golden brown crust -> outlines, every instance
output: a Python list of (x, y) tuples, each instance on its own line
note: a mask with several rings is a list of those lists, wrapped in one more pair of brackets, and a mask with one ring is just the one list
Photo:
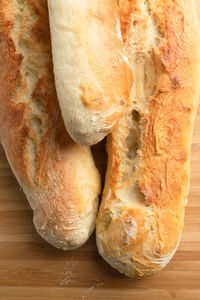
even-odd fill
[[(132, 80), (131, 70), (126, 61), (122, 59), (125, 54), (123, 50), (123, 45), (117, 30), (119, 21), (118, 10), (115, 1), (112, 0), (108, 2), (103, 0), (98, 2), (94, 11), (92, 8), (87, 17), (88, 21), (88, 29), (95, 27), (98, 28), (98, 32), (99, 38), (94, 37), (91, 40), (91, 35), (85, 34), (85, 44), (87, 47), (87, 57), (90, 70), (101, 88), (101, 91), (96, 86), (86, 82), (81, 82), (81, 88), (83, 91), (81, 98), (85, 106), (89, 109), (100, 111), (108, 110), (112, 105), (116, 103), (120, 106), (125, 105), (129, 96)], [(120, 119), (115, 111), (115, 120)], [(121, 116), (122, 111), (121, 109), (120, 114)]]
[[(167, 264), (173, 255), (181, 235), (184, 222), (184, 211), (188, 194), (189, 174), (189, 159), (192, 131), (198, 99), (200, 71), (200, 50), (199, 31), (195, 14), (193, 1), (187, 0), (183, 1), (135, 0), (127, 3), (133, 2), (131, 18), (133, 26), (126, 30), (126, 48), (133, 60), (133, 76), (135, 80), (130, 98), (130, 104), (127, 115), (121, 120), (117, 129), (111, 135), (108, 148), (109, 162), (103, 200), (97, 222), (97, 238), (100, 254), (115, 267), (129, 276), (146, 276), (157, 272)], [(133, 148), (133, 136), (130, 145), (131, 129), (140, 132), (136, 155), (129, 161), (130, 152)], [(139, 122), (134, 117), (131, 110), (137, 111), (140, 116)], [(149, 84), (147, 75), (155, 77), (153, 84)], [(144, 67), (145, 75), (141, 71), (137, 65)], [(155, 40), (151, 41), (154, 32)], [(151, 75), (148, 69), (152, 70)]]
[(11, 166), (29, 201), (34, 211), (34, 221), (37, 231), (54, 246), (65, 249), (75, 248), (82, 245), (88, 238), (94, 228), (94, 221), (96, 213), (100, 188), (99, 176), (94, 164), (89, 148), (81, 147), (71, 140), (65, 129), (58, 104), (55, 88), (52, 67), (50, 37), (48, 19), (47, 1), (29, 0), (23, 2), (0, 0), (0, 101), (1, 105), (0, 118), (0, 131), (1, 141)]

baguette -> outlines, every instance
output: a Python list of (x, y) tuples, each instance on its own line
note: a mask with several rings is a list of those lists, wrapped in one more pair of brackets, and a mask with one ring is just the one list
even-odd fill
[(126, 49), (131, 61), (133, 75), (134, 79), (127, 111), (117, 127), (109, 137), (107, 142), (108, 166), (104, 191), (97, 222), (97, 244), (100, 255), (115, 268), (130, 277), (139, 276), (149, 276), (159, 271), (170, 261), (178, 246), (184, 224), (184, 213), (188, 194), (189, 176), (189, 161), (192, 133), (199, 94), (200, 68), (200, 44), (198, 24), (193, 0), (174, 1), (170, 0), (138, 0), (129, 1), (119, 0), (118, 4), (121, 11), (121, 28)]
[(128, 59), (124, 51), (122, 38), (120, 30), (120, 22), (116, 0), (103, 0), (99, 1), (95, 0), (48, 0), (52, 43), (55, 79), (58, 97), (64, 121), (67, 129), (72, 138), (79, 144), (90, 145), (97, 143), (115, 128), (123, 112), (126, 103), (128, 99), (132, 81), (131, 71)]
[(0, 116), (0, 135), (2, 144), (11, 167), (27, 198), (34, 212), (34, 222), (37, 232), (47, 241), (54, 246), (65, 250), (79, 247), (87, 241), (95, 226), (95, 220), (98, 204), (98, 197), (100, 190), (100, 178), (96, 168), (89, 148), (80, 146), (71, 140), (65, 129), (58, 103), (54, 84), (49, 24), (47, 2), (46, 0), (0, 0), (0, 101), (1, 105)]

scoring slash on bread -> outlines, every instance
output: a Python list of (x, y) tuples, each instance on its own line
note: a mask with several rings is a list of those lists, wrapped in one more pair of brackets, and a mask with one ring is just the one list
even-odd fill
[(108, 166), (104, 191), (97, 222), (97, 243), (99, 252), (106, 261), (121, 272), (131, 277), (137, 276), (149, 276), (161, 270), (170, 260), (175, 252), (179, 242), (184, 224), (184, 213), (188, 194), (189, 176), (189, 161), (192, 132), (199, 95), (200, 67), (200, 48), (199, 29), (193, 0), (174, 1), (170, 0), (136, 0), (130, 1), (118, 0), (121, 13), (121, 28), (126, 49), (131, 62), (133, 77), (133, 84), (126, 113), (120, 121), (118, 126), (109, 137), (107, 146), (108, 156)]
[(47, 1), (35, 0), (0, 0), (0, 102), (1, 106), (0, 115), (0, 135), (2, 144), (11, 167), (27, 198), (34, 212), (34, 222), (36, 229), (41, 236), (54, 246), (65, 250), (79, 247), (85, 243), (94, 229), (98, 203), (98, 197), (100, 190), (100, 177), (95, 165), (89, 148), (80, 146), (73, 142), (66, 132), (57, 100), (54, 84), (48, 16)]
[(112, 129), (116, 127), (119, 120), (123, 113), (129, 94), (132, 83), (132, 76), (128, 58), (124, 50), (120, 27), (120, 21), (118, 15), (118, 9), (116, 0), (75, 0), (48, 0), (51, 32), (55, 79), (58, 97), (64, 121), (68, 132), (77, 143), (85, 145), (91, 145), (96, 143), (103, 139)]

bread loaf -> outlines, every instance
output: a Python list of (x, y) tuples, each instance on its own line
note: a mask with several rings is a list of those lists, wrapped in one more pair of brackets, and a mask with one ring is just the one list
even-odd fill
[(103, 0), (99, 1), (95, 0), (48, 0), (52, 41), (52, 45), (55, 77), (57, 92), (63, 118), (67, 129), (69, 133), (76, 142), (85, 145), (89, 145), (94, 144), (101, 140), (116, 126), (123, 112), (123, 110), (128, 98), (132, 82), (131, 70), (128, 59), (123, 48), (118, 8), (116, 4), (116, 0)]
[(131, 277), (138, 276), (148, 276), (161, 270), (170, 260), (174, 254), (180, 240), (184, 224), (184, 213), (188, 194), (189, 176), (189, 161), (192, 132), (199, 94), (200, 68), (200, 46), (199, 31), (194, 4), (192, 0), (173, 1), (169, 0), (135, 0), (129, 1), (119, 0), (118, 4), (121, 11), (121, 28), (125, 47), (131, 61), (133, 76), (133, 83), (127, 113), (121, 120), (116, 130), (109, 136), (107, 145), (108, 157), (108, 166), (104, 191), (97, 222), (97, 243), (99, 252), (104, 259), (121, 272)]
[(66, 132), (57, 100), (54, 83), (51, 52), (50, 33), (48, 21), (47, 0), (0, 0), (0, 102), (1, 106), (0, 115), (0, 135), (2, 144), (11, 167), (27, 198), (34, 212), (34, 223), (37, 231), (43, 238), (56, 247), (66, 250), (79, 247), (87, 241), (94, 228), (98, 202), (98, 195), (100, 191), (100, 179), (89, 148), (81, 147), (74, 143)]

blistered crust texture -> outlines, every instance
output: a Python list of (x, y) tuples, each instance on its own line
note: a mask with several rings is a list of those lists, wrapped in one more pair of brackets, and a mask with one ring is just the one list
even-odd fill
[(199, 94), (200, 68), (200, 49), (199, 30), (193, 1), (189, 0), (178, 1), (166, 0), (134, 0), (130, 1), (119, 0), (118, 4), (121, 11), (121, 29), (125, 47), (132, 65), (133, 83), (127, 112), (121, 120), (117, 128), (109, 137), (107, 146), (108, 154), (108, 166), (103, 197), (97, 222), (97, 243), (99, 252), (105, 260), (121, 272), (131, 277), (138, 276), (149, 276), (159, 271), (169, 262), (178, 246), (184, 223), (184, 215), (189, 183), (189, 160), (192, 132)]
[(127, 56), (123, 47), (123, 43), (120, 28), (120, 20), (118, 8), (116, 4), (116, 0), (89, 0), (85, 1), (79, 0), (48, 0), (52, 43), (54, 67), (55, 78), (58, 97), (63, 117), (67, 130), (75, 141), (81, 144), (88, 145), (94, 144), (103, 139), (116, 126), (122, 114), (129, 95), (132, 82), (131, 70)]
[(0, 0), (0, 101), (1, 105), (0, 116), (0, 132), (1, 142), (5, 150), (10, 166), (23, 189), (34, 212), (34, 223), (37, 231), (43, 238), (56, 247), (66, 250), (79, 247), (85, 243), (94, 229), (98, 202), (98, 195), (100, 191), (100, 182), (99, 175), (93, 161), (89, 148), (79, 146), (73, 142), (66, 132), (57, 100), (54, 82), (53, 74), (47, 4), (47, 0), (18, 0), (12, 1)]

